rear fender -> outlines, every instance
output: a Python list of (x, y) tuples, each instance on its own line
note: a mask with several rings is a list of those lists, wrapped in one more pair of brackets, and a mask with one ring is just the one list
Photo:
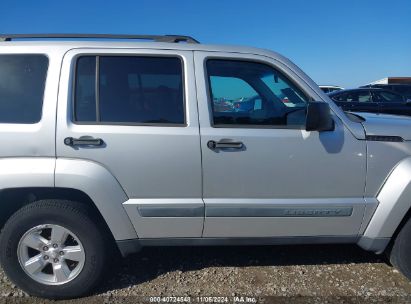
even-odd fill
[(55, 158), (41, 157), (21, 157), (17, 158), (0, 158), (0, 189), (33, 187), (54, 187), (54, 180)]
[(94, 203), (104, 219), (112, 233), (115, 240), (117, 241), (137, 238), (137, 234), (131, 222), (122, 205), (128, 198), (126, 194), (116, 179), (106, 168), (99, 164), (92, 161), (84, 160), (57, 158), (56, 162), (55, 177), (55, 187), (78, 189), (88, 195)]

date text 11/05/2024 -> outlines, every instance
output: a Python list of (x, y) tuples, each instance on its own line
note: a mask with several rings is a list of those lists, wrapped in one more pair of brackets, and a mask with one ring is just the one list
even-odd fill
[(194, 303), (257, 303), (257, 298), (253, 297), (243, 296), (234, 296), (230, 297), (224, 296), (195, 296), (197, 297), (184, 296), (180, 297), (176, 296), (163, 296), (161, 297), (149, 297), (147, 302), (154, 303), (189, 303), (193, 302)]

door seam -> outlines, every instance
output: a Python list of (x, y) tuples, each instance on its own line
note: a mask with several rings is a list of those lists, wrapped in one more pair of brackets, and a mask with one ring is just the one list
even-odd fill
[(203, 223), (201, 231), (201, 238), (203, 237), (204, 233), (206, 209), (204, 198), (204, 178), (203, 174), (204, 170), (203, 165), (203, 156), (202, 145), (201, 126), (200, 121), (199, 104), (198, 106), (199, 99), (197, 85), (197, 74), (195, 62), (195, 51), (192, 51), (192, 63), (194, 74), (195, 82), (194, 80), (195, 86), (195, 92), (196, 100), (195, 102), (197, 110), (198, 133), (199, 135), (200, 156), (201, 178), (201, 199), (203, 203)]

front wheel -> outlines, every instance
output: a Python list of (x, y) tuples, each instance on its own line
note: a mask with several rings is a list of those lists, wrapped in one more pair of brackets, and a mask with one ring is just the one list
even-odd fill
[(107, 245), (102, 231), (92, 219), (91, 214), (79, 203), (68, 201), (45, 200), (32, 203), (19, 210), (8, 220), (0, 237), (0, 259), (3, 269), (11, 280), (24, 291), (32, 295), (52, 299), (64, 299), (78, 297), (89, 293), (103, 275), (107, 257)]
[(392, 248), (389, 253), (389, 257), (391, 264), (399, 270), (411, 281), (411, 219), (409, 219), (402, 228), (398, 234), (393, 242)]

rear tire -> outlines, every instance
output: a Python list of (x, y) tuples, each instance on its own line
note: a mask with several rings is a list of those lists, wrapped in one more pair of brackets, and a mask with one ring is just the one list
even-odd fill
[(389, 253), (389, 257), (391, 264), (395, 267), (411, 281), (411, 218), (405, 224), (400, 231), (394, 241), (390, 252)]
[(80, 297), (90, 293), (102, 277), (107, 260), (108, 246), (104, 231), (92, 219), (92, 213), (82, 204), (70, 201), (58, 200), (42, 200), (27, 205), (14, 214), (5, 225), (0, 238), (0, 262), (5, 272), (11, 280), (24, 291), (31, 295), (51, 299), (64, 299)]

